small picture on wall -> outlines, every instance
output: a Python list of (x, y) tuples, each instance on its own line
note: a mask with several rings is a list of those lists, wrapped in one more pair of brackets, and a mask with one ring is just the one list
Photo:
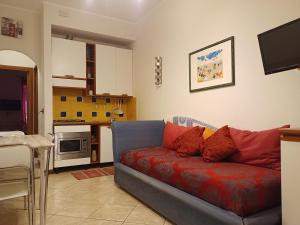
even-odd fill
[(16, 20), (11, 18), (3, 17), (1, 19), (1, 34), (6, 36), (18, 38), (22, 38), (23, 34), (23, 22), (20, 20)]
[(189, 68), (190, 92), (194, 92), (204, 90), (221, 87), (227, 86), (234, 85), (234, 37), (231, 37), (201, 49), (193, 52), (189, 54)]

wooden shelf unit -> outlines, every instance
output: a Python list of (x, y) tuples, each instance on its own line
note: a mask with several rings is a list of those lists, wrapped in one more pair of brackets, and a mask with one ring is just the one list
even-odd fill
[(95, 95), (96, 93), (96, 53), (95, 44), (91, 44), (87, 43), (86, 46), (86, 95), (91, 95), (90, 91), (92, 91), (92, 95)]
[[(91, 125), (91, 164), (100, 163), (100, 144), (99, 146), (100, 140), (100, 126), (98, 125)], [(96, 151), (96, 159), (94, 162), (93, 159), (93, 151)]]
[(103, 94), (101, 95), (87, 95), (85, 96), (91, 97), (96, 96), (94, 97), (101, 98), (112, 98), (125, 99), (129, 99), (133, 98), (133, 96), (123, 95), (113, 95), (107, 94)]
[(73, 80), (87, 80), (87, 78), (82, 78), (76, 77), (72, 75), (58, 76), (53, 75), (52, 78), (66, 79)]

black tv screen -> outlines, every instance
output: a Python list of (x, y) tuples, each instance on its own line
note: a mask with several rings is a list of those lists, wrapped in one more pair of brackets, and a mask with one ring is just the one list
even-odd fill
[(300, 18), (283, 25), (282, 25), (271, 30), (265, 32), (258, 35), (259, 44), (261, 52), (264, 69), (266, 75), (300, 67)]

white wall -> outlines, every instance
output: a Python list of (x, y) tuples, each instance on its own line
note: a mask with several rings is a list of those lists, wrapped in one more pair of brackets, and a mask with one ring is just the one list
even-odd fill
[(23, 20), (23, 36), (21, 39), (0, 35), (0, 50), (13, 50), (21, 52), (28, 56), (39, 66), (40, 62), (40, 49), (41, 45), (40, 30), (40, 15), (36, 13), (26, 10), (4, 5), (0, 3), (0, 13), (1, 17), (6, 17)]
[(0, 64), (3, 65), (17, 66), (24, 67), (28, 67), (33, 68), (37, 65), (36, 64), (32, 59), (20, 52), (19, 52), (12, 50), (0, 50)]
[[(300, 71), (294, 70), (266, 76), (264, 74), (257, 38), (257, 34), (300, 17), (300, 0), (275, 1), (271, 0), (257, 0), (248, 1), (230, 0), (226, 1), (218, 0), (214, 1), (194, 0), (164, 0), (151, 14), (140, 23), (133, 53), (134, 75), (134, 94), (137, 98), (138, 119), (161, 119), (170, 115), (185, 115), (205, 121), (213, 125), (220, 126), (227, 124), (244, 129), (261, 129), (274, 127), (289, 123), (295, 126), (300, 126)], [(226, 38), (230, 36), (235, 36), (235, 53), (236, 85), (232, 87), (222, 88), (194, 93), (189, 93), (188, 53)], [(163, 56), (163, 86), (157, 89), (154, 84), (154, 56)]]

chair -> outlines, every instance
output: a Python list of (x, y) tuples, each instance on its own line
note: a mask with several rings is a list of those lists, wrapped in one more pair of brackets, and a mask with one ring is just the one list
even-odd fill
[[(0, 147), (0, 201), (20, 197), (27, 197), (28, 203), (28, 216), (30, 225), (35, 225), (35, 197), (34, 168), (34, 153), (29, 147), (22, 145), (17, 145), (15, 146)], [(4, 135), (0, 133), (0, 136), (9, 136), (13, 135), (12, 133)]]

